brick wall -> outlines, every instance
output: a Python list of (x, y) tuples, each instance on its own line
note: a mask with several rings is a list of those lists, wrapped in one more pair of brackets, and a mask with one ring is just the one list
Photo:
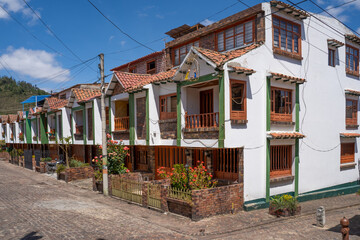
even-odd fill
[(168, 120), (161, 120), (159, 121), (160, 133), (162, 139), (176, 139), (177, 133), (177, 120), (175, 119), (170, 119)]
[(243, 201), (243, 184), (239, 183), (240, 184), (236, 184), (208, 189), (196, 190), (192, 191), (192, 199), (193, 203), (192, 212), (192, 219), (197, 220), (208, 217), (221, 214), (225, 214), (234, 213), (242, 209)]
[(9, 160), (10, 158), (10, 156), (8, 152), (6, 151), (2, 151), (4, 152), (0, 152), (0, 160)]
[(147, 62), (154, 60), (156, 61), (156, 73), (161, 72), (166, 70), (166, 64), (165, 59), (166, 59), (165, 55), (161, 54), (157, 56), (156, 57), (147, 59), (138, 63), (130, 65), (121, 69), (118, 71), (129, 72), (130, 67), (131, 68), (136, 67), (136, 73), (143, 74), (147, 74)]
[(68, 182), (76, 180), (84, 179), (88, 178), (92, 178), (94, 173), (94, 169), (93, 168), (89, 166), (90, 167), (67, 168), (65, 171), (65, 181)]

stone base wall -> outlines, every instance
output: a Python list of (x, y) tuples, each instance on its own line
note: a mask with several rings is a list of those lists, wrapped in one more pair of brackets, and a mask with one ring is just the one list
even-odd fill
[(177, 120), (175, 119), (171, 119), (167, 120), (161, 120), (160, 119), (159, 124), (161, 139), (176, 139), (177, 135)]
[(2, 151), (4, 152), (0, 152), (0, 160), (5, 160), (5, 161), (10, 159), (10, 154), (6, 151)]
[(93, 168), (89, 166), (90, 167), (83, 167), (71, 168), (67, 168), (65, 171), (65, 181), (68, 182), (76, 180), (91, 178), (92, 178), (94, 174), (94, 170)]
[(129, 140), (129, 131), (125, 131), (127, 132), (115, 132), (111, 133), (113, 134), (113, 139), (116, 140)]
[(185, 129), (184, 134), (184, 138), (187, 139), (218, 139), (219, 135), (219, 133), (218, 128), (197, 128), (195, 129)]

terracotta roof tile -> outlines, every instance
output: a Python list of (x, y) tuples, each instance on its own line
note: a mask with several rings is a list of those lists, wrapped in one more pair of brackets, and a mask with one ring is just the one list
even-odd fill
[(349, 138), (353, 138), (360, 137), (360, 134), (358, 133), (340, 133), (340, 137)]
[(327, 39), (328, 45), (332, 46), (337, 48), (342, 46), (345, 44), (335, 39)]
[(161, 72), (153, 75), (145, 74), (139, 74), (122, 72), (118, 71), (114, 73), (123, 86), (125, 91), (134, 90), (142, 87), (146, 85), (151, 83), (158, 82), (170, 79), (175, 75), (176, 69), (172, 69), (170, 70), (165, 72)]
[(255, 72), (253, 69), (245, 68), (246, 67), (241, 67), (239, 63), (238, 63), (232, 62), (234, 63), (230, 63), (229, 62), (228, 67), (230, 67), (234, 70), (233, 71), (240, 73), (244, 73), (248, 75), (249, 75)]
[(49, 98), (47, 98), (47, 102), (50, 109), (52, 110), (56, 110), (64, 107), (68, 104), (68, 100), (64, 99), (60, 99), (53, 97)]
[(1, 115), (0, 117), (3, 124), (5, 124), (8, 120), (8, 115)]
[(85, 102), (97, 97), (99, 97), (101, 96), (101, 92), (100, 89), (96, 89), (80, 88), (76, 88), (72, 89), (72, 93), (73, 92), (75, 97), (78, 102)]
[(275, 78), (281, 78), (282, 80), (286, 80), (298, 83), (302, 83), (306, 82), (306, 80), (302, 78), (295, 77), (286, 75), (285, 74), (270, 72), (270, 73), (275, 80), (278, 80)]
[(195, 51), (196, 50), (218, 66), (222, 66), (226, 62), (239, 57), (260, 46), (262, 44), (253, 44), (248, 46), (241, 48), (225, 52), (219, 52), (211, 50), (198, 47), (194, 47)]
[(279, 8), (277, 9), (282, 10), (289, 14), (293, 15), (295, 17), (300, 17), (301, 19), (305, 19), (305, 18), (310, 16), (308, 13), (302, 10), (298, 9), (295, 7), (289, 4), (285, 3), (281, 1), (277, 1), (273, 0), (274, 1), (270, 1), (271, 6), (274, 7)]
[(15, 114), (9, 114), (8, 117), (9, 115), (8, 120), (8, 122), (12, 123), (16, 121), (17, 119), (17, 115)]
[(268, 133), (268, 136), (272, 139), (290, 139), (303, 138), (306, 136), (297, 132), (270, 132), (272, 133)]
[(345, 36), (348, 40), (358, 44), (360, 45), (360, 37), (357, 36), (353, 34), (346, 34)]
[(360, 91), (358, 91), (350, 89), (345, 89), (345, 94), (352, 95), (360, 96)]

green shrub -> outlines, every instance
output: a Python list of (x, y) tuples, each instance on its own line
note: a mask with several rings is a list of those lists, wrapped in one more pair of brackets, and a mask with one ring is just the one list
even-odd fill
[(274, 210), (278, 210), (287, 209), (291, 212), (294, 212), (296, 209), (298, 205), (298, 202), (296, 198), (291, 196), (292, 195), (285, 194), (287, 195), (279, 195), (272, 197), (270, 201), (270, 205), (276, 209)]
[(24, 151), (22, 149), (18, 149), (17, 151), (19, 156), (23, 156), (24, 155)]
[(77, 167), (86, 167), (90, 165), (88, 163), (84, 163), (73, 158), (71, 158), (70, 163), (70, 167), (76, 168)]
[(101, 171), (99, 170), (98, 170), (94, 172), (94, 176), (96, 181), (102, 181), (103, 179), (103, 175)]
[(51, 162), (52, 160), (52, 158), (51, 157), (47, 157), (45, 158), (41, 158), (40, 161), (43, 162)]
[(60, 173), (65, 171), (66, 167), (65, 165), (61, 164), (57, 164), (56, 168), (56, 172), (59, 176)]

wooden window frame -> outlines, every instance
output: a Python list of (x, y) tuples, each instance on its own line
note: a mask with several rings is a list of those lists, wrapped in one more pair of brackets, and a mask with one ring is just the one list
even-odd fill
[[(294, 22), (290, 20), (280, 17), (276, 15), (272, 15), (272, 33), (273, 49), (275, 53), (279, 54), (283, 54), (287, 56), (293, 56), (297, 58), (302, 56), (302, 46), (301, 48), (302, 30), (301, 25)], [(293, 51), (289, 52), (286, 50), (287, 48), (285, 44), (285, 50), (281, 50), (281, 29), (285, 30), (285, 34), (286, 36), (285, 41), (287, 44), (287, 32), (291, 32), (293, 34), (292, 41), (292, 50)], [(293, 32), (295, 31), (290, 31), (286, 29), (281, 28), (280, 20), (290, 24), (295, 25), (299, 28), (299, 33)], [(276, 27), (279, 31), (279, 47), (275, 47), (274, 43), (275, 35), (274, 36), (275, 31), (274, 31)], [(294, 52), (294, 34), (298, 36), (298, 52)], [(279, 26), (275, 26), (274, 24), (274, 20), (275, 18), (279, 20)]]
[[(270, 148), (270, 178), (274, 178), (284, 176), (291, 176), (292, 174), (292, 165), (293, 161), (292, 150), (292, 145), (271, 145)], [(272, 158), (276, 157), (275, 156), (279, 157), (281, 154), (284, 158), (285, 157), (289, 159), (282, 159), (283, 162), (280, 164), (276, 162), (275, 163), (273, 162), (277, 160)], [(287, 152), (286, 152), (282, 150), (286, 148), (287, 148)], [(274, 168), (282, 168), (281, 170), (277, 169), (274, 170)], [(282, 165), (282, 166), (279, 165), (283, 164)]]
[(347, 108), (347, 100), (352, 102), (352, 117), (350, 118), (347, 117), (347, 109), (346, 109), (345, 108), (346, 125), (351, 125), (353, 126), (358, 125), (357, 117), (358, 113), (358, 100), (350, 99), (346, 98), (346, 102), (345, 107)]
[[(284, 122), (292, 122), (293, 102), (292, 95), (293, 90), (289, 89), (282, 88), (276, 87), (271, 87), (271, 121)], [(274, 93), (276, 90), (285, 91), (289, 93), (290, 93), (290, 109), (290, 113), (276, 113), (275, 110), (275, 98), (274, 100), (275, 95)], [(285, 103), (285, 105), (289, 104), (289, 103)]]
[(136, 73), (137, 67), (135, 66), (131, 66), (133, 67), (129, 67), (129, 73)]
[[(355, 142), (350, 142), (352, 143), (341, 143), (341, 152), (340, 163), (342, 164), (351, 163), (355, 162)], [(345, 149), (348, 150), (350, 149), (346, 149), (346, 148), (350, 148), (351, 151), (352, 148), (352, 154), (345, 154)]]
[[(200, 39), (198, 38), (194, 40), (193, 41), (187, 42), (183, 44), (177, 46), (172, 49), (172, 61), (174, 66), (177, 66), (181, 64), (181, 63), (180, 59), (181, 61), (180, 49), (181, 47), (186, 46), (190, 44), (192, 44), (193, 47), (195, 43), (198, 42), (198, 46), (200, 47)], [(179, 63), (177, 64), (175, 64), (175, 53), (176, 51), (180, 52), (178, 54), (178, 59)], [(188, 51), (186, 47), (185, 48), (185, 57), (188, 53)]]
[(328, 65), (334, 67), (335, 67), (335, 59), (336, 51), (334, 49), (328, 48)]
[[(223, 50), (220, 51), (221, 52), (227, 51), (238, 48), (239, 47), (235, 47), (235, 36), (240, 35), (241, 34), (235, 34), (235, 27), (239, 25), (244, 24), (243, 28), (243, 32), (244, 38), (243, 37), (244, 45), (242, 46), (245, 46), (254, 42), (255, 42), (255, 17), (253, 17), (248, 19), (240, 21), (231, 25), (221, 29), (215, 32), (215, 48), (217, 52), (218, 50), (219, 52), (218, 45), (218, 36), (221, 32), (223, 35), (224, 43)], [(252, 21), (253, 24), (252, 29), (253, 27), (252, 37), (252, 41), (250, 42), (245, 42), (245, 23)], [(226, 49), (226, 39), (230, 39), (228, 38), (233, 38), (234, 42), (234, 48), (228, 49)], [(226, 38), (225, 35), (225, 31), (231, 28), (232, 28), (233, 28), (233, 36), (231, 37)]]
[[(176, 92), (171, 94), (163, 95), (159, 96), (159, 102), (160, 120), (175, 119), (177, 118), (177, 112), (172, 112), (162, 111), (162, 106), (166, 110), (169, 103), (167, 102), (167, 98), (170, 97), (177, 96)], [(162, 100), (165, 100), (165, 104), (162, 104)]]
[[(147, 75), (148, 74), (155, 74), (156, 72), (156, 68), (157, 70), (156, 65), (156, 59), (153, 59), (146, 62)], [(151, 69), (149, 69), (150, 62), (151, 63), (154, 62), (155, 64), (155, 68)]]
[[(349, 74), (359, 77), (359, 49), (350, 45), (346, 44), (345, 52), (346, 54), (346, 73)], [(351, 70), (350, 67), (350, 58), (351, 54), (353, 57), (353, 62), (355, 69), (356, 70)], [(346, 50), (349, 48), (350, 50), (350, 48), (357, 52), (357, 56), (354, 55), (356, 54), (352, 54)], [(356, 60), (354, 59), (357, 59), (357, 63), (356, 65)]]
[[(246, 120), (247, 118), (247, 88), (246, 90), (247, 84), (246, 86), (246, 81), (230, 79), (230, 119), (233, 120)], [(244, 97), (243, 101), (244, 109), (243, 111), (233, 111), (232, 108), (233, 101), (232, 100), (232, 84), (235, 83), (239, 83), (243, 85), (244, 87)]]

